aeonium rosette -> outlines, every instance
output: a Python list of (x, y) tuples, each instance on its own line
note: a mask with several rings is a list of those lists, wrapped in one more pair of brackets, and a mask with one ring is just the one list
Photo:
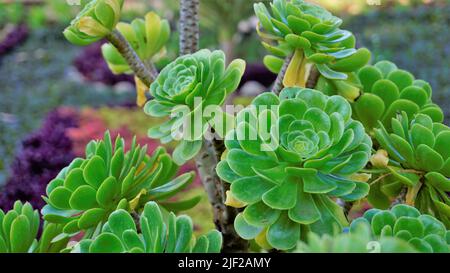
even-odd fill
[(56, 253), (63, 249), (66, 245), (69, 239), (60, 240), (54, 241), (55, 238), (58, 237), (62, 230), (63, 225), (59, 224), (44, 222), (42, 226), (42, 231), (39, 233), (40, 221), (40, 216), (38, 211), (33, 209), (33, 208), (29, 202), (23, 203), (19, 201), (16, 201), (11, 210), (4, 212), (0, 209), (0, 253)]
[(223, 51), (211, 51), (204, 49), (193, 54), (181, 56), (164, 68), (150, 87), (150, 94), (154, 97), (145, 106), (145, 113), (155, 117), (166, 117), (170, 115), (170, 119), (166, 122), (149, 130), (149, 136), (153, 138), (159, 138), (162, 143), (167, 143), (173, 140), (181, 140), (174, 151), (173, 156), (176, 163), (181, 164), (194, 157), (202, 147), (202, 138), (208, 128), (208, 125), (214, 117), (210, 118), (204, 117), (203, 110), (208, 106), (221, 106), (229, 94), (237, 88), (245, 68), (245, 62), (239, 59), (233, 60), (227, 68)]
[(357, 233), (360, 228), (366, 226), (370, 226), (371, 235), (374, 239), (379, 240), (385, 238), (397, 238), (406, 242), (417, 251), (425, 253), (449, 253), (450, 249), (450, 231), (448, 231), (442, 222), (430, 215), (426, 214), (421, 214), (416, 208), (402, 204), (398, 204), (388, 210), (371, 209), (365, 212), (363, 216), (356, 219), (352, 222), (350, 229), (350, 233)]
[(415, 253), (419, 251), (406, 241), (400, 238), (391, 236), (382, 236), (378, 237), (373, 235), (370, 224), (361, 224), (353, 228), (351, 232), (339, 232), (333, 235), (327, 234), (320, 236), (313, 232), (308, 233), (305, 241), (299, 241), (298, 245), (294, 252), (301, 253)]
[(229, 132), (225, 139), (226, 151), (223, 159), (217, 167), (217, 172), (220, 177), (231, 184), (227, 205), (246, 208), (236, 218), (235, 227), (239, 235), (245, 239), (253, 239), (269, 248), (289, 249), (294, 247), (299, 239), (302, 225), (319, 234), (332, 233), (335, 228), (340, 229), (347, 224), (343, 211), (331, 198), (338, 197), (347, 201), (353, 201), (365, 197), (370, 189), (365, 175), (359, 173), (369, 160), (372, 143), (361, 124), (351, 119), (351, 107), (345, 99), (339, 96), (327, 96), (316, 90), (296, 88), (284, 88), (278, 97), (272, 93), (264, 93), (255, 98), (250, 106), (239, 112), (236, 118), (236, 128)]
[(321, 7), (301, 0), (273, 0), (270, 6), (271, 13), (264, 3), (258, 3), (254, 4), (255, 13), (259, 20), (257, 31), (263, 40), (262, 45), (272, 54), (264, 58), (264, 62), (269, 69), (275, 73), (279, 72), (283, 65), (283, 60), (286, 56), (293, 55), (283, 80), (284, 87), (296, 86), (305, 87), (312, 67), (315, 66), (322, 76), (339, 89), (346, 89), (346, 98), (352, 100), (359, 95), (359, 90), (352, 82), (353, 72), (367, 64), (370, 59), (370, 52), (364, 48), (355, 50), (355, 38), (351, 32), (340, 28), (342, 20)]
[(181, 210), (190, 208), (198, 203), (199, 197), (181, 201), (169, 200), (193, 181), (195, 173), (191, 172), (176, 176), (179, 166), (175, 164), (163, 148), (157, 148), (152, 155), (147, 154), (147, 147), (138, 145), (134, 139), (129, 150), (125, 150), (125, 142), (123, 138), (117, 137), (114, 143), (107, 131), (103, 140), (91, 141), (86, 148), (86, 158), (76, 158), (66, 167), (47, 186), (44, 200), (48, 203), (41, 211), (45, 220), (51, 223), (59, 223), (64, 225), (60, 238), (68, 238), (84, 230), (84, 238), (91, 238), (96, 236), (111, 213), (117, 209), (123, 209), (133, 213), (138, 213), (147, 202), (152, 200), (158, 201), (161, 206), (170, 206), (170, 210)]
[(93, 0), (88, 2), (76, 17), (64, 31), (63, 33), (67, 40), (74, 44), (83, 46), (90, 44), (103, 38), (111, 32), (119, 21), (123, 4), (123, 0)]
[(66, 249), (76, 253), (219, 253), (222, 245), (222, 237), (221, 233), (214, 229), (203, 235), (196, 238), (193, 232), (193, 224), (191, 218), (185, 215), (175, 216), (174, 212), (168, 212), (163, 210), (154, 202), (148, 202), (145, 206), (139, 218), (139, 230), (133, 217), (126, 211), (122, 209), (116, 210), (109, 216), (108, 220), (103, 226), (100, 234), (95, 239), (85, 239), (80, 242), (71, 249)]
[[(403, 111), (411, 118), (418, 113), (422, 113), (431, 117), (434, 122), (442, 122), (444, 116), (442, 111), (437, 105), (432, 102), (432, 89), (429, 83), (423, 80), (417, 79), (409, 72), (398, 68), (394, 63), (387, 61), (380, 61), (373, 65), (368, 65), (360, 69), (353, 79), (357, 85), (361, 87), (362, 93), (353, 104), (353, 117), (361, 122), (364, 126), (369, 134), (373, 136), (375, 127), (378, 127), (378, 122), (381, 121), (387, 130), (391, 132), (391, 120), (399, 113)], [(320, 78), (316, 88), (328, 95), (344, 94), (322, 78)]]
[[(135, 51), (137, 55), (155, 75), (157, 72), (153, 65), (165, 55), (166, 51), (165, 45), (170, 37), (170, 26), (168, 21), (159, 17), (155, 12), (148, 12), (144, 19), (138, 18), (129, 23), (118, 22), (117, 29), (130, 44)], [(132, 70), (125, 59), (112, 44), (108, 43), (102, 45), (102, 54), (110, 69), (113, 73), (118, 74), (124, 73), (131, 74)], [(137, 105), (142, 107), (147, 100), (145, 94), (148, 88), (139, 78), (135, 76), (135, 80), (137, 92)]]
[(387, 153), (389, 157), (389, 163), (386, 167), (388, 172), (380, 182), (375, 185), (369, 196), (369, 200), (378, 207), (386, 207), (390, 198), (397, 196), (403, 187), (407, 187), (406, 203), (416, 206), (422, 213), (431, 213), (450, 228), (450, 199), (447, 194), (450, 190), (450, 128), (442, 123), (433, 122), (432, 118), (425, 114), (418, 114), (409, 119), (407, 113), (404, 112), (391, 120), (392, 133), (388, 132), (382, 124), (375, 132), (375, 136), (380, 145)]

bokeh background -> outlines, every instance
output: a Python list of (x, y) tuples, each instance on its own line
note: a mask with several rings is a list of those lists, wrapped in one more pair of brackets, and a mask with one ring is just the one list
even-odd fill
[[(149, 144), (150, 151), (160, 143), (146, 137), (147, 128), (160, 121), (146, 116), (141, 109), (135, 106), (135, 90), (131, 76), (111, 74), (99, 51), (102, 41), (86, 47), (73, 46), (62, 37), (62, 31), (80, 8), (75, 5), (68, 5), (78, 0), (0, 0), (0, 208), (9, 210), (14, 200), (28, 201), (38, 208), (44, 205), (41, 197), (48, 182), (75, 157), (83, 155), (85, 146), (89, 140), (102, 137), (104, 130), (109, 129), (113, 135), (120, 134), (130, 141), (133, 135), (137, 135), (139, 142)], [(373, 53), (373, 62), (385, 59), (393, 61), (401, 68), (411, 71), (416, 77), (432, 83), (434, 101), (443, 108), (448, 125), (450, 117), (450, 0), (314, 0), (345, 20), (343, 27), (355, 33), (359, 47), (368, 47)], [(253, 15), (253, 0), (200, 0), (201, 10), (201, 47), (224, 50), (228, 58), (244, 58), (248, 65), (240, 87), (233, 99), (233, 103), (245, 103), (251, 97), (266, 90), (276, 77), (264, 68), (261, 61), (265, 53), (255, 32), (256, 19)], [(172, 28), (172, 35), (168, 45), (168, 55), (156, 65), (161, 68), (177, 56), (178, 47), (177, 28), (178, 0), (125, 0), (123, 20), (128, 21), (152, 9), (170, 21)], [(200, 206), (188, 212), (194, 219), (198, 230), (212, 227), (210, 210), (205, 196)], [(186, 195), (202, 194), (198, 180), (186, 191)], [(181, 170), (195, 169), (193, 164), (189, 164)]]

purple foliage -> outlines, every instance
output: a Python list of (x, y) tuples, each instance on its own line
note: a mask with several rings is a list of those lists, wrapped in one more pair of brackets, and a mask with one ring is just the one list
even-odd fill
[(269, 87), (275, 80), (277, 75), (269, 71), (264, 65), (265, 64), (255, 63), (249, 63), (251, 64), (247, 64), (244, 74), (240, 83), (240, 86), (249, 81), (255, 81), (267, 87)]
[(117, 75), (113, 74), (108, 67), (107, 64), (103, 58), (101, 51), (101, 46), (105, 41), (100, 41), (85, 47), (81, 53), (76, 57), (74, 61), (74, 65), (77, 69), (87, 80), (95, 82), (101, 82), (108, 85), (115, 85), (116, 83), (125, 81), (127, 82), (134, 83), (133, 77), (129, 75), (123, 75), (125, 74)]
[(19, 26), (14, 26), (0, 43), (0, 56), (4, 55), (5, 54), (11, 50), (16, 46), (22, 42), (27, 38), (29, 33), (28, 28), (26, 25), (17, 25)]
[(65, 134), (66, 128), (77, 126), (77, 121), (75, 116), (72, 111), (65, 111), (64, 109), (50, 112), (44, 121), (43, 126), (35, 132), (22, 141), (22, 145), (11, 166), (10, 178), (0, 193), (0, 208), (7, 210), (11, 208), (16, 200), (27, 201), (31, 203), (34, 208), (40, 208), (45, 204), (41, 197), (45, 192), (46, 185), (58, 174), (60, 170), (69, 164), (75, 156), (72, 152), (72, 142)]

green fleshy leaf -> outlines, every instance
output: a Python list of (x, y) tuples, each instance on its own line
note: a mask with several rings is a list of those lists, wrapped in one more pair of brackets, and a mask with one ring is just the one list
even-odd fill
[(90, 159), (83, 171), (83, 175), (86, 182), (94, 188), (97, 189), (101, 184), (107, 176), (107, 168), (105, 162), (101, 157), (96, 155)]
[(290, 220), (286, 213), (282, 213), (276, 222), (272, 224), (269, 228), (267, 232), (267, 239), (270, 244), (274, 247), (278, 249), (286, 250), (294, 247), (297, 243), (300, 237), (300, 225)]
[(312, 194), (305, 193), (301, 188), (301, 183), (298, 188), (297, 195), (297, 201), (295, 206), (289, 210), (288, 214), (290, 219), (298, 223), (303, 224), (310, 224), (315, 222), (320, 219), (320, 213), (311, 195)]
[(181, 165), (182, 165), (187, 161), (191, 159), (197, 155), (200, 150), (202, 146), (202, 142), (201, 140), (195, 141), (189, 141), (183, 140), (175, 149), (173, 153), (173, 159), (176, 164)]
[(245, 220), (251, 225), (259, 227), (265, 227), (270, 225), (275, 222), (278, 218), (280, 214), (280, 210), (275, 210), (269, 207), (262, 202), (257, 202), (246, 207), (243, 213)]
[(392, 228), (394, 228), (395, 223), (396, 219), (395, 215), (389, 211), (381, 211), (379, 212), (373, 216), (372, 221), (371, 219), (372, 230), (375, 235), (380, 235), (383, 228), (387, 225), (391, 227)]
[(89, 252), (92, 253), (120, 253), (124, 251), (125, 250), (123, 245), (120, 239), (115, 235), (111, 233), (103, 233), (98, 236), (91, 244), (89, 248)]
[(119, 192), (119, 185), (115, 177), (111, 176), (104, 180), (104, 181), (100, 186), (96, 194), (96, 199), (97, 201), (102, 207), (107, 208), (113, 204), (114, 199)]
[(85, 210), (96, 207), (98, 205), (96, 199), (96, 193), (95, 189), (88, 185), (85, 185), (80, 187), (75, 191), (73, 192), (69, 200), (70, 207), (73, 209), (78, 210)]
[(12, 221), (10, 230), (9, 235), (10, 247), (12, 253), (25, 253), (27, 252), (32, 240), (30, 232), (30, 223), (25, 215), (20, 215)]
[(239, 213), (236, 217), (234, 221), (234, 227), (236, 231), (240, 237), (246, 240), (250, 240), (255, 238), (263, 229), (262, 227), (259, 227), (251, 225), (246, 221), (242, 213)]
[[(262, 199), (264, 203), (272, 208), (283, 210), (293, 208), (297, 202), (297, 190), (298, 182), (294, 179), (287, 179), (283, 181), (281, 185), (273, 187), (273, 188), (263, 194)], [(284, 198), (279, 198), (282, 196)]]
[(87, 229), (96, 226), (105, 216), (106, 212), (104, 209), (98, 208), (93, 208), (85, 211), (82, 215), (78, 222), (78, 227), (81, 229)]
[(69, 209), (70, 207), (69, 200), (72, 193), (70, 190), (62, 186), (59, 186), (52, 190), (49, 196), (49, 200), (52, 204), (54, 206), (59, 209)]
[(266, 193), (276, 186), (276, 185), (263, 179), (258, 176), (253, 176), (247, 177), (240, 178), (234, 181), (231, 185), (231, 190), (234, 196), (238, 199), (243, 202), (250, 203), (254, 203), (260, 201), (264, 194)]

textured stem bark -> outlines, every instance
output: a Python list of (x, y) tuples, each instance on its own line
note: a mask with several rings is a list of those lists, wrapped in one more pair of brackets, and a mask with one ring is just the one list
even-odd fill
[(314, 65), (311, 69), (310, 74), (307, 81), (306, 86), (308, 88), (314, 89), (316, 85), (319, 78), (320, 74), (316, 67)]
[(285, 59), (282, 67), (279, 73), (278, 74), (276, 79), (274, 83), (271, 91), (277, 95), (278, 95), (283, 88), (283, 81), (286, 71), (293, 56), (293, 54), (289, 54)]
[(345, 216), (349, 221), (349, 214), (352, 208), (354, 203), (352, 202), (348, 202), (343, 200), (339, 198), (336, 202), (338, 205), (342, 207)]
[(159, 73), (155, 66), (151, 60), (147, 60), (143, 62), (145, 63), (144, 64), (147, 68), (153, 79), (156, 79)]
[(142, 61), (137, 55), (136, 53), (128, 42), (122, 35), (119, 31), (114, 30), (106, 36), (107, 40), (114, 46), (125, 59), (130, 67), (134, 73), (142, 82), (148, 86), (152, 83), (155, 78)]
[(180, 30), (180, 55), (191, 54), (197, 51), (199, 46), (199, 20), (198, 16), (199, 12), (199, 0), (180, 0)]
[[(213, 139), (212, 141), (204, 139), (201, 150), (195, 159), (196, 164), (203, 186), (207, 192), (208, 198), (213, 210), (215, 227), (223, 234), (223, 243), (222, 252), (245, 252), (248, 248), (248, 242), (239, 237), (234, 228), (234, 220), (238, 212), (235, 208), (229, 207), (225, 205), (226, 195), (226, 191), (229, 190), (229, 185), (220, 179), (216, 172), (216, 167), (225, 148), (222, 140)], [(197, 51), (199, 46), (199, 20), (198, 16), (199, 10), (199, 0), (180, 0), (180, 55), (191, 54)]]
[(204, 140), (202, 149), (196, 158), (196, 165), (200, 175), (203, 186), (207, 193), (209, 201), (211, 204), (213, 209), (214, 221), (216, 228), (223, 234), (223, 252), (245, 252), (248, 247), (248, 242), (239, 237), (239, 236), (234, 229), (234, 220), (238, 212), (236, 208), (229, 207), (225, 205), (226, 195), (226, 191), (229, 190), (229, 185), (221, 180), (217, 175), (215, 170), (218, 162), (216, 147), (212, 141)]
[(407, 187), (403, 187), (400, 192), (396, 199), (391, 203), (391, 208), (398, 204), (404, 204), (406, 200), (406, 196), (408, 191), (408, 189)]

